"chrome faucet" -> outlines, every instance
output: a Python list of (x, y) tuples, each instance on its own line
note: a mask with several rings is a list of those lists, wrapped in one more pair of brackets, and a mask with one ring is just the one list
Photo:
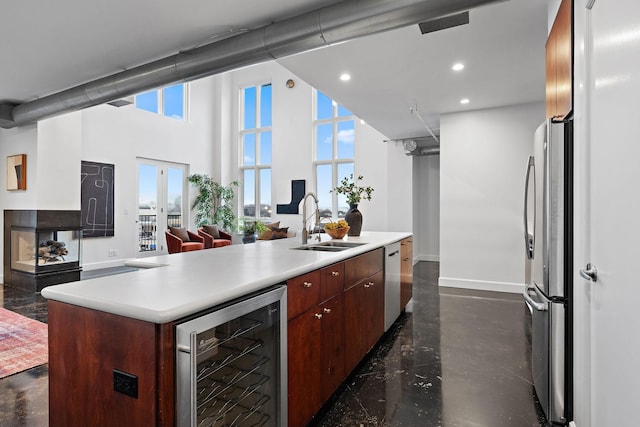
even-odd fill
[[(317, 196), (312, 192), (308, 192), (304, 197), (302, 202), (303, 206), (303, 213), (302, 236), (302, 245), (307, 244), (308, 238), (311, 233), (311, 229), (307, 230), (307, 219), (306, 202), (308, 197), (311, 196), (316, 204), (315, 215), (315, 220), (314, 229), (320, 222), (320, 215)], [(321, 239), (320, 234), (318, 232), (316, 238), (319, 242)]]

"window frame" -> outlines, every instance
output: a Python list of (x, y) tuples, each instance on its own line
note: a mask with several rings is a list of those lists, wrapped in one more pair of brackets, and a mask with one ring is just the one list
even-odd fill
[[(313, 122), (312, 129), (313, 135), (312, 139), (313, 143), (313, 168), (315, 188), (315, 193), (320, 197), (318, 189), (318, 166), (327, 165), (331, 165), (331, 188), (337, 187), (340, 179), (338, 172), (339, 166), (343, 164), (352, 164), (355, 174), (355, 141), (356, 117), (353, 113), (347, 116), (338, 116), (340, 106), (336, 101), (325, 94), (322, 94), (332, 101), (332, 116), (329, 118), (318, 119), (318, 90), (314, 88), (312, 99), (313, 105), (312, 112)], [(338, 136), (340, 123), (349, 121), (353, 121), (354, 137), (354, 148), (353, 157), (349, 158), (342, 158), (338, 157), (339, 149), (339, 141)], [(327, 124), (332, 124), (332, 152), (331, 159), (322, 160), (318, 160), (318, 126)], [(334, 192), (330, 192), (331, 204), (331, 218), (339, 218), (338, 194)]]
[[(137, 110), (144, 111), (148, 113), (155, 114), (164, 117), (170, 118), (175, 120), (187, 122), (189, 117), (189, 107), (190, 85), (186, 82), (182, 82), (160, 87), (136, 94), (134, 97), (134, 105)], [(183, 87), (182, 106), (182, 117), (178, 118), (164, 113), (164, 89), (179, 85), (180, 83)], [(158, 106), (158, 111), (156, 112), (138, 107), (137, 96), (154, 92), (156, 93)]]
[[(239, 173), (239, 179), (241, 186), (239, 193), (239, 218), (251, 219), (265, 221), (270, 221), (273, 216), (272, 184), (273, 138), (273, 86), (271, 82), (263, 82), (265, 83), (250, 84), (242, 86), (238, 89), (239, 109), (238, 131)], [(261, 203), (262, 199), (261, 184), (261, 172), (268, 169), (271, 173), (271, 188), (269, 189), (271, 204), (271, 217), (261, 217)], [(245, 129), (245, 91), (249, 88), (256, 88), (256, 94), (255, 101), (256, 107), (255, 114), (256, 120), (255, 127), (250, 129)], [(254, 170), (254, 217), (245, 215), (244, 209), (245, 205), (245, 182), (244, 177), (247, 170)], [(268, 126), (262, 126), (261, 120), (262, 102), (262, 93), (261, 88), (265, 86), (271, 86), (271, 124)], [(253, 165), (244, 165), (244, 144), (245, 136), (249, 134), (255, 134), (255, 160)], [(266, 133), (271, 133), (271, 161), (268, 165), (260, 163), (262, 151), (262, 136)]]

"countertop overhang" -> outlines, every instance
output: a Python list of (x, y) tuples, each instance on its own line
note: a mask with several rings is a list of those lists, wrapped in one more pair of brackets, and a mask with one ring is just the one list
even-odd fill
[[(343, 241), (365, 243), (360, 246), (337, 252), (306, 251), (292, 249), (301, 246), (300, 238), (292, 238), (268, 241), (259, 241), (253, 244), (233, 245), (219, 248), (131, 260), (128, 265), (143, 267), (137, 271), (47, 287), (42, 290), (42, 295), (48, 299), (159, 324), (171, 322), (285, 281), (297, 276), (390, 244), (411, 236), (411, 233), (393, 232), (364, 232), (358, 237), (346, 237)], [(321, 234), (323, 242), (330, 240), (329, 236)], [(310, 238), (309, 244), (318, 243)]]

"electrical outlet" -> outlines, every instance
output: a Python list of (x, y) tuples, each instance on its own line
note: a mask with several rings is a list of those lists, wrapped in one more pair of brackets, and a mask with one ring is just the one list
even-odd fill
[(113, 375), (114, 391), (116, 391), (136, 399), (138, 398), (138, 377), (134, 375), (115, 369), (113, 371)]
[(107, 252), (108, 257), (113, 257), (117, 256), (117, 250), (108, 250), (108, 254)]

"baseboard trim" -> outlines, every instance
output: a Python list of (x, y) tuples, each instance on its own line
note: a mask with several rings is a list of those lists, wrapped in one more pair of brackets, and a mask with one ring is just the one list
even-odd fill
[(522, 293), (524, 287), (524, 283), (495, 282), (445, 277), (439, 277), (438, 282), (439, 286), (446, 287), (470, 289), (478, 290), (491, 291), (513, 293)]
[(440, 256), (438, 255), (420, 255), (415, 258), (414, 259), (414, 264), (421, 261), (434, 262), (440, 262)]

